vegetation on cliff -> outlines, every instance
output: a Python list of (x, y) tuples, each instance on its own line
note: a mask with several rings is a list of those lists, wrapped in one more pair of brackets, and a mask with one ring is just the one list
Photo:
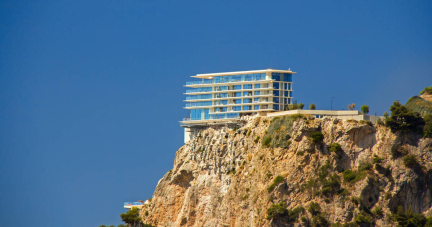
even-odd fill
[(384, 122), (373, 123), (364, 121), (328, 119), (315, 119), (302, 115), (269, 118), (265, 117), (246, 118), (243, 127), (232, 129), (221, 126), (210, 127), (177, 151), (174, 167), (160, 180), (154, 194), (152, 204), (144, 207), (140, 214), (144, 221), (159, 226), (361, 226), (430, 226), (432, 211), (432, 140), (428, 137), (430, 117), (423, 118), (399, 103), (395, 102)]

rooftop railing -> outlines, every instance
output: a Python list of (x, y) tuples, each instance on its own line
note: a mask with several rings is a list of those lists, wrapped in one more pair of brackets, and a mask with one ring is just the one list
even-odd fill
[(227, 83), (234, 82), (252, 81), (264, 81), (267, 79), (246, 79), (242, 80), (230, 79), (232, 80), (227, 80), (211, 81), (207, 80), (209, 81), (203, 80), (205, 81), (192, 81), (186, 82), (186, 85), (192, 85), (209, 84)]

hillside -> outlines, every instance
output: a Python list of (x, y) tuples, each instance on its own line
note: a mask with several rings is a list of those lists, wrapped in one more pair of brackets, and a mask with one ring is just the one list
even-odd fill
[(411, 97), (407, 102), (405, 105), (407, 108), (420, 113), (423, 116), (427, 114), (432, 114), (432, 95), (430, 94), (423, 94), (423, 95)]
[(382, 125), (373, 125), (369, 122), (343, 121), (335, 119), (308, 119), (303, 116), (277, 118), (257, 117), (245, 119), (244, 127), (232, 129), (222, 126), (209, 128), (180, 148), (176, 154), (173, 168), (159, 181), (150, 204), (141, 210), (141, 215), (145, 223), (157, 226), (266, 226), (327, 226), (331, 223), (350, 223), (349, 226), (394, 226), (398, 224), (390, 216), (400, 207), (406, 212), (409, 208), (415, 213), (422, 213), (427, 217), (432, 215), (432, 140), (413, 133), (395, 134)]

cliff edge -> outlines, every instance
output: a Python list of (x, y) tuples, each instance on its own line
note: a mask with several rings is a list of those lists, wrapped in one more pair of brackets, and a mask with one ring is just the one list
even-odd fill
[(140, 212), (144, 222), (157, 226), (294, 226), (325, 226), (331, 223), (356, 223), (362, 226), (393, 226), (397, 225), (390, 217), (400, 206), (406, 212), (409, 208), (415, 213), (422, 213), (427, 217), (432, 215), (432, 140), (413, 133), (393, 133), (385, 126), (364, 121), (328, 119), (313, 119), (300, 115), (288, 117), (251, 117), (245, 119), (245, 123), (241, 128), (209, 127), (178, 150), (175, 157), (173, 169), (166, 173), (158, 183), (150, 205), (146, 205)]

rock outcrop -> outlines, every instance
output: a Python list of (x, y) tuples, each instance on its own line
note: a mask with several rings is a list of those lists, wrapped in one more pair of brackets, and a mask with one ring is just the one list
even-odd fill
[(428, 94), (423, 94), (425, 95), (415, 96), (410, 98), (405, 105), (407, 108), (411, 110), (419, 113), (423, 116), (427, 114), (432, 114), (432, 95)]
[[(318, 221), (317, 217), (324, 219), (331, 223), (348, 223), (365, 218), (366, 224), (380, 226), (394, 226), (389, 217), (400, 205), (406, 210), (410, 207), (414, 212), (432, 216), (432, 139), (424, 139), (419, 135), (408, 133), (392, 133), (389, 128), (379, 125), (373, 125), (369, 122), (343, 121), (335, 119), (309, 119), (303, 116), (277, 118), (259, 117), (248, 118), (240, 129), (217, 126), (207, 128), (178, 150), (175, 157), (173, 169), (166, 173), (157, 185), (150, 205), (145, 206), (140, 213), (144, 222), (157, 226), (285, 226), (292, 224), (306, 226)], [(282, 204), (288, 209), (298, 208), (300, 212), (293, 222), (269, 217), (268, 209), (275, 204)], [(417, 161), (407, 168), (402, 161), (407, 154), (415, 155)], [(317, 214), (307, 209), (311, 203), (317, 203), (322, 210)], [(319, 131), (324, 137), (319, 139)]]

